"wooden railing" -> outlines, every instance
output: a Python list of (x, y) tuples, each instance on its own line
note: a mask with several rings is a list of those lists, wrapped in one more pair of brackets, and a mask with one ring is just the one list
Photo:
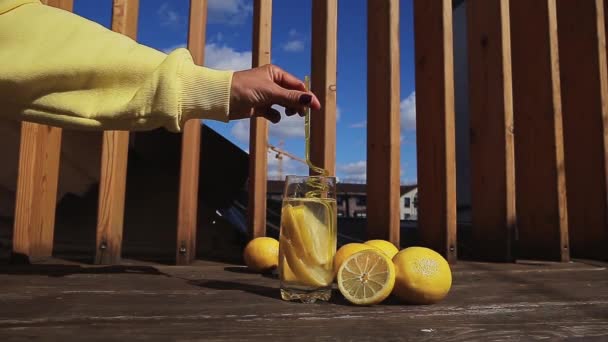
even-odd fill
[[(502, 261), (526, 258), (566, 261), (572, 256), (608, 260), (608, 223), (607, 176), (608, 83), (606, 49), (606, 0), (467, 0), (468, 45), (468, 57), (473, 250), (476, 259)], [(455, 123), (452, 0), (414, 0), (419, 206), (419, 225), (421, 244), (436, 249), (454, 263), (457, 259)], [(399, 0), (369, 0), (368, 9), (368, 53), (368, 158), (368, 236), (399, 243), (400, 85)], [(22, 128), (13, 251), (30, 259), (51, 256), (52, 249), (61, 135), (61, 129), (23, 122)], [(312, 87), (324, 109), (314, 114), (312, 160), (335, 173), (336, 120), (337, 0), (313, 0), (312, 61)], [(98, 216), (96, 264), (120, 263), (122, 239), (129, 132), (104, 132)], [(177, 230), (176, 263), (190, 263), (195, 257), (199, 177), (200, 123), (194, 119), (184, 128)], [(268, 123), (262, 119), (252, 119), (250, 139), (249, 226), (252, 238), (265, 234)], [(270, 63), (272, 11), (272, 0), (254, 0), (253, 66)], [(191, 0), (188, 46), (197, 64), (203, 64), (207, 0)], [(112, 30), (136, 38), (138, 0), (114, 0)], [(72, 0), (45, 0), (49, 5), (72, 10)]]

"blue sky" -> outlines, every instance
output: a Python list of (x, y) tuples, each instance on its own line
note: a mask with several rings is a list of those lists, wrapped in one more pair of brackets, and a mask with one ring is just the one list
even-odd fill
[[(339, 115), (337, 129), (337, 173), (341, 180), (363, 182), (365, 178), (366, 158), (366, 40), (366, 0), (339, 1), (338, 36), (338, 65), (337, 96)], [(225, 69), (242, 69), (250, 67), (252, 40), (252, 0), (208, 0), (209, 6), (205, 63), (209, 67)], [(310, 73), (311, 13), (311, 0), (273, 0), (272, 62), (301, 78)], [(413, 33), (412, 0), (401, 0), (400, 26), (401, 58), (401, 173), (402, 183), (416, 182), (415, 114), (415, 83), (413, 56)], [(167, 52), (186, 44), (189, 6), (189, 0), (146, 0), (140, 2), (138, 41), (153, 48)], [(300, 157), (304, 155), (303, 122), (302, 118), (292, 117), (270, 127), (269, 143), (276, 145), (282, 140), (286, 150)], [(74, 10), (78, 14), (108, 27), (111, 21), (111, 0), (75, 0)], [(242, 148), (248, 150), (248, 138), (249, 124), (245, 119), (227, 124), (209, 121), (205, 122)], [(293, 160), (285, 159), (284, 164), (284, 173), (306, 174), (306, 167)], [(276, 177), (276, 159), (269, 153), (269, 177)]]

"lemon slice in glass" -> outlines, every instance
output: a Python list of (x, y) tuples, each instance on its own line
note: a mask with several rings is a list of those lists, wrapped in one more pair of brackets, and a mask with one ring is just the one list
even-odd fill
[(380, 303), (390, 295), (393, 289), (395, 282), (395, 269), (393, 263), (385, 254), (378, 250), (369, 249), (358, 252), (352, 255), (343, 262), (337, 273), (337, 282), (340, 291), (345, 298), (352, 303), (358, 305), (372, 305)]

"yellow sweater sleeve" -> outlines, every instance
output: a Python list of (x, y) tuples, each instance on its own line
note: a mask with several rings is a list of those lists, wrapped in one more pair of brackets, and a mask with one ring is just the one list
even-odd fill
[[(129, 38), (71, 13), (43, 5), (36, 1), (14, 1), (0, 0), (0, 117), (40, 123), (67, 128), (103, 130), (147, 130), (160, 127), (176, 132), (181, 130), (185, 121), (196, 118), (228, 121), (232, 72), (214, 70), (194, 65), (188, 49), (177, 49), (168, 55), (139, 44)], [(20, 4), (11, 7), (11, 2)]]

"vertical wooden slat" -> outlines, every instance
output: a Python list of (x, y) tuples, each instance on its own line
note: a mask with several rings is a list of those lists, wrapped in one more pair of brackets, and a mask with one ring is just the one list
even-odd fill
[(420, 234), (422, 244), (436, 250), (447, 258), (449, 262), (455, 262), (457, 258), (456, 233), (456, 183), (454, 95), (452, 13), (452, 0), (414, 0), (415, 54), (416, 76), (418, 184), (419, 188), (418, 199), (418, 218)]
[(367, 234), (368, 238), (386, 239), (398, 246), (400, 245), (400, 110), (400, 61), (399, 38), (399, 0), (383, 0), (381, 1), (368, 1), (368, 9), (367, 94), (368, 117), (367, 132)]
[[(114, 264), (120, 261), (121, 254), (124, 214), (125, 190), (126, 186), (127, 164), (129, 137), (129, 131), (105, 131), (103, 137), (101, 172), (97, 228), (97, 245), (95, 263), (100, 264)], [(135, 0), (113, 0), (112, 30), (136, 39), (139, 1)]]
[(518, 258), (529, 258), (567, 261), (569, 257), (568, 233), (562, 123), (556, 11), (555, 0), (510, 0), (512, 54), (514, 123), (515, 127), (516, 184), (518, 231)]
[(337, 66), (337, 0), (313, 0), (312, 7), (312, 55), (311, 90), (318, 98), (322, 106), (321, 110), (312, 112), (311, 127), (311, 159), (314, 165), (327, 169), (330, 175), (335, 175), (336, 147), (336, 88)]
[[(199, 174), (200, 147), (201, 125), (200, 120), (190, 120), (185, 125), (182, 140), (182, 157), (181, 161), (177, 235), (177, 243), (176, 264), (181, 265), (189, 264), (196, 256), (196, 237), (197, 221)], [(207, 0), (191, 0), (188, 39), (188, 47), (195, 63), (202, 66), (204, 62), (205, 37), (207, 12)]]
[(473, 241), (474, 256), (491, 261), (512, 261), (512, 241), (516, 224), (515, 203), (515, 186), (512, 91), (510, 25), (508, 0), (472, 0), (467, 2), (469, 83), (470, 95), (469, 101), (471, 130), (471, 158)]
[[(266, 232), (266, 203), (267, 181), (267, 148), (268, 126), (266, 119), (262, 118), (252, 118), (250, 128), (250, 159), (249, 182), (248, 225), (251, 238), (264, 236)], [(271, 59), (271, 44), (272, 0), (254, 0), (254, 19), (252, 62), (253, 67), (261, 66), (270, 63)]]
[(606, 158), (607, 147), (606, 140), (608, 125), (608, 115), (607, 98), (608, 94), (606, 65), (604, 1), (600, 0), (577, 1), (565, 0), (557, 0), (557, 8), (560, 72), (561, 77), (567, 193), (568, 197), (568, 223), (571, 253), (575, 257), (602, 259), (608, 259), (608, 236)]
[[(19, 161), (13, 241), (13, 256), (15, 260), (29, 262), (52, 255), (57, 191), (62, 133), (60, 128), (30, 123), (23, 123), (21, 128), (20, 157)], [(69, 11), (73, 11), (73, 0), (49, 0), (42, 3)]]

